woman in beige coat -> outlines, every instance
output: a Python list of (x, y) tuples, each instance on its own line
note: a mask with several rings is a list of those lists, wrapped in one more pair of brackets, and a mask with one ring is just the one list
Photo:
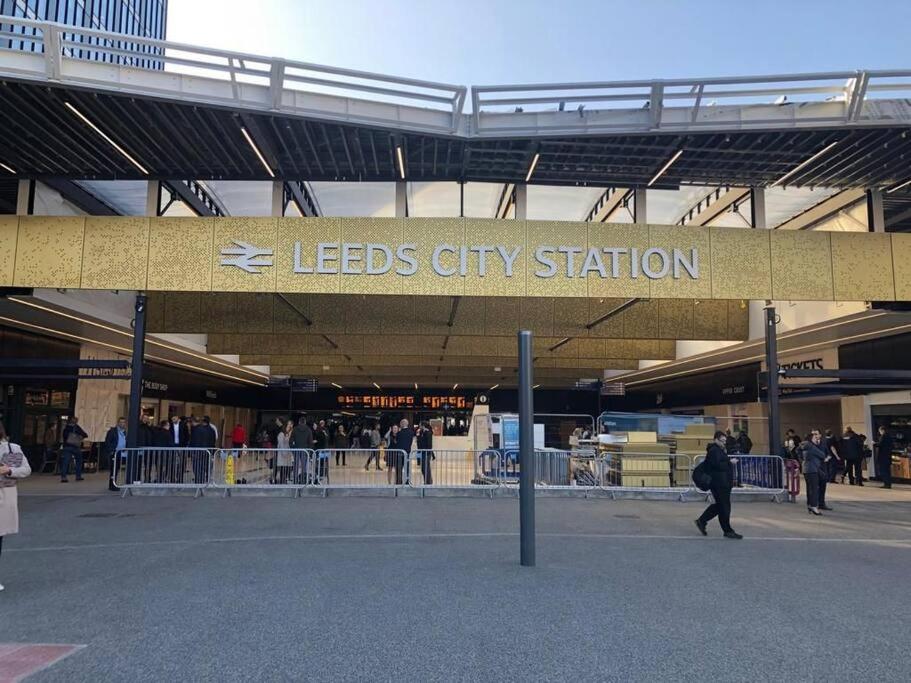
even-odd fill
[[(0, 554), (2, 554), (2, 548), (3, 536), (18, 533), (18, 518), (17, 481), (30, 475), (31, 468), (19, 445), (9, 443), (4, 426), (0, 422)], [(0, 592), (4, 587), (0, 583)]]

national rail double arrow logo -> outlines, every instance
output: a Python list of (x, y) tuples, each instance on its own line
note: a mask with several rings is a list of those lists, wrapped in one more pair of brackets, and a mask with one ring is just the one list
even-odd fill
[(261, 274), (261, 268), (273, 266), (273, 249), (262, 249), (240, 240), (231, 240), (235, 246), (222, 248), (221, 253), (222, 258), (220, 264), (224, 266), (234, 266), (248, 273)]

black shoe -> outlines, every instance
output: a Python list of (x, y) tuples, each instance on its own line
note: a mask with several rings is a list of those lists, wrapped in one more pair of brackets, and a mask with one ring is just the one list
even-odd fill
[(858, 485), (858, 486), (862, 486), (860, 487), (864, 486), (863, 482), (859, 482)]
[(890, 489), (892, 488), (891, 484), (885, 484), (880, 488), (886, 489)]
[(729, 531), (724, 533), (724, 537), (726, 538), (735, 539), (741, 539), (744, 537), (734, 531)]
[(85, 479), (82, 477), (76, 477), (75, 480), (78, 481), (82, 481)]
[(64, 478), (60, 480), (61, 485), (62, 484), (65, 484), (69, 482), (69, 478), (68, 480), (65, 476)]
[(821, 516), (822, 513), (817, 510), (811, 509), (813, 508), (808, 508), (808, 513), (813, 515), (820, 516)]
[(833, 511), (833, 508), (827, 505), (821, 505), (819, 506), (821, 510), (832, 511)]
[(698, 519), (694, 522), (700, 532), (703, 536), (707, 536), (706, 525), (706, 523), (702, 522), (702, 521)]

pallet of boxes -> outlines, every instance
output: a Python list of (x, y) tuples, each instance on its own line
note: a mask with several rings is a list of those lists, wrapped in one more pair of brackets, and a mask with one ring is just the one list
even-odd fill
[(688, 457), (675, 457), (674, 462), (673, 477), (676, 487), (689, 486), (691, 479), (691, 468), (698, 464), (697, 457), (705, 456), (707, 447), (712, 441), (716, 427), (712, 424), (688, 424), (684, 432), (676, 437), (676, 455)]
[(628, 432), (625, 442), (602, 445), (602, 452), (609, 454), (609, 465), (606, 478), (610, 485), (634, 488), (667, 488), (670, 484), (670, 445), (657, 441), (657, 434), (653, 432)]

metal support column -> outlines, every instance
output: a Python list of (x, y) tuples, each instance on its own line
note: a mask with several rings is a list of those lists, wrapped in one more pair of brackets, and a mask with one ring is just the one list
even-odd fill
[[(147, 302), (145, 293), (138, 291), (135, 301), (135, 313), (133, 329), (133, 338), (130, 381), (130, 392), (127, 436), (126, 440), (127, 448), (132, 449), (137, 448), (141, 416), (141, 400), (143, 385), (143, 369)], [(138, 468), (140, 463), (134, 455), (129, 455), (127, 463), (126, 482), (130, 483), (137, 480), (139, 473)]]
[(17, 193), (16, 214), (20, 216), (32, 215), (34, 208), (34, 180), (24, 179), (18, 181)]
[(768, 379), (767, 385), (769, 454), (777, 454), (780, 443), (779, 381), (777, 346), (777, 316), (774, 306), (766, 306), (765, 310), (765, 338), (766, 364)]
[(882, 190), (875, 188), (871, 188), (866, 191), (868, 224), (868, 230), (871, 232), (885, 232), (885, 223), (884, 214), (883, 195)]
[(766, 192), (764, 187), (752, 187), (750, 191), (751, 207), (751, 224), (753, 228), (764, 229), (768, 228), (766, 216)]
[(522, 566), (535, 566), (535, 520), (534, 481), (535, 467), (534, 434), (533, 377), (532, 331), (524, 330), (518, 333), (519, 397), (519, 438), (520, 480), (519, 500), (520, 508), (520, 562)]
[(647, 224), (647, 191), (645, 187), (638, 187), (633, 190), (633, 208), (634, 224)]
[(284, 182), (282, 181), (276, 180), (272, 182), (270, 217), (281, 217), (284, 215), (285, 201), (284, 203), (285, 193)]
[(515, 184), (515, 220), (525, 220), (527, 217), (527, 194), (528, 186), (525, 184)]
[(407, 217), (408, 213), (407, 198), (407, 181), (401, 180), (395, 182), (395, 218), (402, 218)]
[(145, 216), (155, 217), (160, 215), (161, 188), (161, 184), (158, 180), (147, 181), (146, 207), (145, 210)]

